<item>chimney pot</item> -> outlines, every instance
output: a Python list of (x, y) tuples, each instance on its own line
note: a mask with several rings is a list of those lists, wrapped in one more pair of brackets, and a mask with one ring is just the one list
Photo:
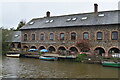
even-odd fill
[(95, 3), (94, 6), (94, 13), (97, 14), (98, 12), (98, 4)]
[(46, 17), (50, 17), (50, 12), (48, 10), (46, 13)]

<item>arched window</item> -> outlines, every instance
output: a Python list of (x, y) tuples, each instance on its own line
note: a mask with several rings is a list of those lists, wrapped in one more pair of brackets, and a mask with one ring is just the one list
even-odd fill
[(24, 41), (27, 41), (27, 34), (24, 34)]
[(83, 34), (83, 38), (84, 40), (88, 40), (89, 39), (89, 35), (88, 32), (84, 32)]
[(117, 31), (113, 31), (111, 36), (112, 40), (117, 40), (118, 38), (118, 32)]
[(32, 34), (32, 40), (35, 40), (35, 34)]
[(76, 40), (76, 34), (77, 33), (73, 32), (71, 34), (71, 40)]
[(64, 40), (64, 33), (60, 33), (60, 40)]
[(44, 40), (44, 34), (42, 34), (44, 33), (40, 34), (40, 40)]
[(54, 34), (52, 33), (50, 33), (50, 40), (53, 40), (54, 38)]
[(102, 40), (102, 32), (97, 32), (97, 40)]

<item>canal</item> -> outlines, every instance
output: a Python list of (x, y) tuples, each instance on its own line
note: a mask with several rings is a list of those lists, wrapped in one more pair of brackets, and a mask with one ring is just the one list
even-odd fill
[(43, 61), (38, 59), (26, 58), (17, 58), (3, 57), (2, 60), (3, 67), (2, 68), (2, 73), (4, 78), (118, 78), (119, 71), (118, 68), (104, 67), (102, 65), (98, 64), (86, 64), (77, 62), (63, 61)]

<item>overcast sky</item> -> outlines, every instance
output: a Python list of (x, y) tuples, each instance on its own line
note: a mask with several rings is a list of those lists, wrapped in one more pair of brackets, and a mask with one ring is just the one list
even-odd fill
[(98, 10), (100, 11), (117, 10), (118, 10), (118, 3), (120, 0), (105, 0), (107, 1), (103, 0), (8, 0), (10, 1), (6, 0), (1, 0), (0, 3), (0, 27), (4, 26), (5, 28), (9, 28), (13, 27), (16, 28), (18, 24), (21, 20), (25, 20), (27, 22), (33, 18), (38, 18), (46, 16), (46, 11), (50, 11), (51, 12), (51, 16), (55, 16), (71, 14), (83, 13), (92, 12), (94, 11), (94, 3), (97, 3), (98, 5)]

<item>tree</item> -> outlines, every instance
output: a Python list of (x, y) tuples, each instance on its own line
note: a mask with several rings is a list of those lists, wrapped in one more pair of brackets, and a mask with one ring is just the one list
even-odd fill
[(90, 47), (92, 46), (89, 41), (90, 40), (80, 40), (80, 41), (76, 43), (76, 46), (83, 52), (89, 51)]
[(5, 29), (2, 27), (0, 28), (1, 34), (0, 32), (2, 47), (1, 45), (2, 49), (2, 52), (1, 50), (2, 54), (3, 54), (7, 52), (8, 50), (9, 52), (9, 45), (8, 47), (9, 43), (7, 41), (6, 43), (7, 39), (9, 39), (12, 37), (8, 35), (11, 34), (9, 33), (13, 31), (11, 30)]
[(17, 31), (27, 23), (23, 20), (21, 22), (20, 20), (20, 24), (19, 22), (17, 29), (15, 30)]

